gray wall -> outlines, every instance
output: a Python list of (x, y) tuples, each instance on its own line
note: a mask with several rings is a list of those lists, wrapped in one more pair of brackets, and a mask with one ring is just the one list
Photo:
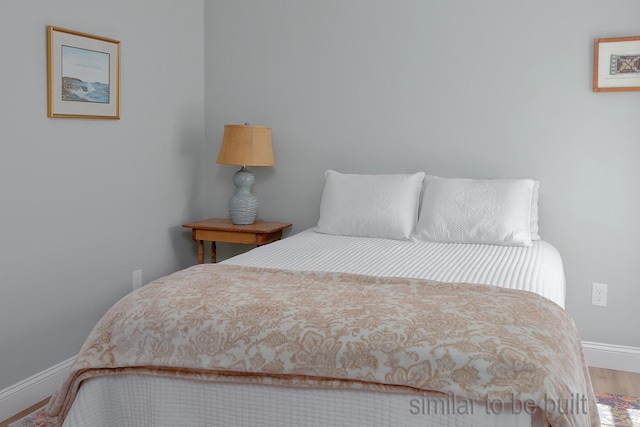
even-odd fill
[[(512, 1), (499, 0), (451, 2), (416, 0), (308, 0), (212, 0), (205, 3), (205, 97), (207, 177), (207, 215), (226, 215), (226, 204), (233, 191), (233, 166), (214, 165), (224, 123), (249, 123), (272, 126), (276, 167), (254, 168), (261, 218), (294, 222), (294, 233), (316, 224), (325, 168), (354, 173), (426, 172), (449, 177), (532, 177), (540, 180), (540, 224), (542, 237), (556, 246), (563, 256), (567, 282), (567, 309), (575, 319), (584, 340), (640, 347), (640, 335), (631, 329), (638, 324), (640, 231), (636, 223), (640, 205), (640, 168), (640, 93), (593, 93), (591, 89), (593, 38), (639, 35), (640, 2), (636, 0), (595, 1), (567, 0)], [(591, 282), (609, 283), (609, 304), (605, 308), (590, 306)], [(236, 249), (220, 245), (223, 256)]]
[[(204, 31), (203, 0), (112, 0), (108, 2), (92, 0), (3, 0), (0, 4), (0, 39), (2, 90), (0, 108), (0, 390), (63, 361), (76, 354), (93, 325), (114, 302), (132, 290), (132, 271), (142, 268), (144, 283), (195, 262), (194, 244), (180, 225), (204, 214), (204, 164), (202, 157), (204, 138), (203, 94), (204, 76), (203, 49)], [(46, 30), (47, 24), (122, 40), (122, 87), (121, 120), (49, 119), (47, 115)]]
[[(596, 37), (638, 35), (639, 1), (497, 1), (475, 2), (351, 0), (204, 0), (114, 0), (108, 3), (91, 0), (8, 0), (0, 4), (0, 43), (3, 85), (0, 118), (0, 390), (73, 356), (95, 322), (114, 302), (131, 290), (131, 272), (142, 267), (145, 282), (194, 262), (195, 249), (180, 224), (200, 217), (225, 215), (235, 167), (214, 165), (224, 123), (248, 122), (273, 126), (276, 168), (254, 168), (261, 218), (293, 221), (295, 233), (316, 223), (325, 168), (362, 173), (425, 171), (445, 176), (484, 177), (531, 177), (541, 180), (541, 234), (561, 251), (566, 267), (569, 312), (575, 317), (584, 340), (640, 347), (640, 335), (629, 332), (637, 322), (639, 233), (634, 214), (640, 210), (639, 173), (635, 164), (640, 155), (640, 93), (591, 93), (592, 40)], [(54, 25), (122, 40), (122, 120), (113, 121), (46, 118), (46, 25)], [(593, 281), (610, 284), (608, 308), (590, 306), (590, 288)], [(221, 258), (245, 248), (220, 245)]]

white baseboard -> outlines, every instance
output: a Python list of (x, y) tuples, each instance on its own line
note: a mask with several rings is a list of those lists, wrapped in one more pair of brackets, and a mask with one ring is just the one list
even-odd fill
[(63, 380), (76, 356), (47, 369), (12, 386), (0, 391), (0, 421), (5, 420), (15, 415), (52, 395)]
[[(75, 356), (1, 391), (0, 392), (0, 421), (9, 418), (18, 413), (52, 395), (64, 378), (75, 358)], [(582, 344), (588, 366), (640, 373), (640, 348), (583, 341)]]
[(584, 352), (588, 365), (592, 367), (604, 368), (630, 372), (640, 373), (640, 348), (583, 341), (582, 343)]

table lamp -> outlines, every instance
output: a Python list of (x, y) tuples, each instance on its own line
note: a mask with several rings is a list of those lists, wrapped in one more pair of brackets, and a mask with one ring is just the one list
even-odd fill
[(229, 211), (233, 224), (242, 225), (253, 224), (257, 215), (258, 205), (257, 199), (251, 192), (251, 187), (254, 182), (254, 175), (248, 170), (247, 166), (275, 166), (273, 154), (271, 136), (271, 128), (263, 126), (252, 126), (246, 123), (242, 125), (225, 125), (222, 142), (216, 163), (221, 164), (238, 165), (242, 167), (234, 174), (233, 181), (236, 187), (236, 191), (229, 201)]

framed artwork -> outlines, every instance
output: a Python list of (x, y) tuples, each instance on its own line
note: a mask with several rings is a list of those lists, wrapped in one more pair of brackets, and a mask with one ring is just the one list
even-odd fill
[(640, 36), (635, 36), (631, 37), (603, 38), (594, 39), (593, 92), (608, 91), (640, 91)]
[(48, 116), (54, 118), (75, 118), (120, 119), (120, 41), (64, 29), (48, 25)]

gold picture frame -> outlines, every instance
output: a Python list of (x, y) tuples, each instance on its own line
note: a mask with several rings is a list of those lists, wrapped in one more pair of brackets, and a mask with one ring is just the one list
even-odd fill
[(640, 36), (631, 36), (629, 37), (605, 38), (598, 38), (594, 40), (593, 88), (593, 92), (630, 91), (640, 91)]
[(120, 41), (52, 26), (48, 26), (48, 117), (59, 118), (120, 119)]

